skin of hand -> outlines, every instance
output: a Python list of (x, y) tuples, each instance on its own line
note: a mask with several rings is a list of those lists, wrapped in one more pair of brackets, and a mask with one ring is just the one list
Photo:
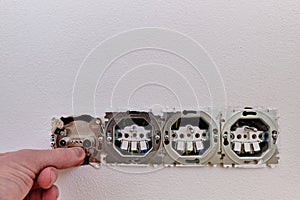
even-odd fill
[(85, 156), (85, 152), (80, 148), (68, 148), (64, 149), (44, 150), (22, 150), (13, 152), (3, 153), (0, 154), (0, 200), (55, 200), (58, 198), (59, 194), (58, 188), (54, 184), (58, 175), (58, 169), (64, 169), (81, 165), (83, 162)]

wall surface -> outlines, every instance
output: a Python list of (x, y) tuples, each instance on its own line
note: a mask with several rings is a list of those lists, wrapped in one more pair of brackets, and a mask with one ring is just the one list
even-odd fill
[[(228, 105), (235, 106), (254, 105), (279, 108), (281, 132), (280, 139), (280, 165), (273, 169), (252, 169), (194, 168), (170, 168), (148, 173), (126, 173), (104, 166), (99, 171), (87, 166), (61, 171), (58, 183), (61, 193), (60, 199), (68, 200), (75, 199), (243, 199), (251, 200), (268, 199), (279, 199), (284, 200), (299, 199), (300, 191), (300, 170), (298, 126), (300, 115), (300, 7), (299, 0), (273, 1), (197, 1), (121, 1), (68, 1), (34, 1), (1, 1), (0, 6), (0, 127), (1, 133), (0, 152), (10, 151), (24, 148), (49, 149), (50, 121), (53, 116), (69, 115), (73, 113), (72, 100), (73, 88), (79, 67), (87, 56), (99, 43), (112, 36), (131, 29), (147, 27), (158, 27), (183, 33), (201, 44), (218, 68), (224, 84)], [(129, 107), (177, 106), (188, 107), (194, 104), (191, 91), (182, 89), (187, 79), (194, 85), (195, 92), (201, 106), (210, 105), (210, 88), (206, 84), (212, 77), (196, 76), (193, 72), (193, 68), (181, 59), (167, 52), (153, 49), (143, 49), (128, 54), (115, 61), (106, 72), (102, 82), (95, 87), (95, 108), (97, 114), (110, 107)], [(146, 63), (158, 63), (171, 66), (187, 77), (182, 81), (175, 73), (167, 72), (165, 67), (140, 68), (121, 78), (129, 69)], [(155, 84), (155, 80), (169, 80), (168, 84)], [(139, 80), (140, 88), (134, 88), (135, 83), (130, 80)], [(113, 85), (115, 89), (112, 96)]]

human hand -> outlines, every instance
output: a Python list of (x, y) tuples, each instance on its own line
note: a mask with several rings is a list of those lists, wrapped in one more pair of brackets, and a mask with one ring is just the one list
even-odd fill
[(58, 189), (54, 184), (58, 175), (57, 169), (63, 169), (81, 165), (83, 162), (85, 155), (84, 151), (80, 148), (69, 148), (67, 149), (43, 150), (23, 150), (5, 153), (0, 153), (0, 200), (20, 200), (24, 199), (29, 200), (57, 200), (59, 193)]

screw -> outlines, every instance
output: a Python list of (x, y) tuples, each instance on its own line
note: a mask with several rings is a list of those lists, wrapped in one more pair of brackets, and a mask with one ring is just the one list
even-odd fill
[(192, 127), (190, 126), (188, 126), (189, 131), (192, 133), (194, 133), (194, 131)]
[(277, 131), (273, 130), (275, 131), (272, 131), (272, 135), (273, 139), (277, 139), (278, 135), (277, 136)]
[(157, 134), (155, 137), (156, 140), (159, 140), (160, 138), (159, 134), (158, 136)]
[(112, 141), (112, 137), (110, 136), (108, 136), (107, 139), (108, 142), (111, 142)]
[(99, 142), (102, 142), (103, 141), (103, 137), (100, 136), (98, 139)]
[(227, 139), (228, 138), (228, 134), (226, 132), (223, 136), (224, 139)]
[(97, 118), (96, 123), (98, 126), (101, 122), (101, 120), (99, 119), (98, 120)]
[(218, 133), (218, 130), (217, 129), (213, 129), (213, 133), (216, 134)]

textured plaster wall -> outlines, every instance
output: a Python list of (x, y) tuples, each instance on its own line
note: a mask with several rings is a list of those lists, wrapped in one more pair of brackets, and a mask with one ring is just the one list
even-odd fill
[[(260, 105), (278, 108), (281, 116), (280, 121), (281, 128), (280, 145), (281, 161), (278, 167), (274, 169), (249, 170), (213, 168), (171, 168), (143, 174), (131, 174), (117, 171), (104, 166), (100, 171), (87, 166), (63, 171), (57, 183), (61, 191), (61, 199), (232, 199), (299, 199), (300, 175), (299, 147), (300, 77), (300, 4), (298, 0), (275, 1), (201, 1), (197, 3), (193, 1), (71, 1), (2, 1), (0, 5), (0, 125), (1, 134), (0, 152), (26, 148), (44, 149), (49, 147), (50, 119), (54, 116), (68, 115), (72, 113), (72, 89), (79, 66), (90, 51), (99, 43), (110, 36), (133, 28), (148, 27), (162, 27), (182, 32), (202, 44), (220, 70), (226, 90), (228, 105)], [(185, 73), (190, 73), (191, 68), (161, 52), (148, 50), (134, 53), (116, 62), (107, 76), (118, 78), (120, 69), (125, 65), (132, 66), (146, 62), (167, 63), (172, 66), (180, 65)], [(134, 93), (128, 102), (132, 107), (151, 106), (155, 104), (177, 106), (174, 94), (164, 87), (150, 85)], [(103, 87), (112, 83), (108, 81), (96, 89), (97, 98), (96, 102), (99, 113), (109, 105), (110, 95)], [(126, 84), (121, 84), (112, 101), (115, 107), (123, 106), (131, 91), (126, 91)], [(197, 94), (203, 106), (209, 104), (207, 87), (196, 87)], [(190, 105), (188, 90), (182, 98), (183, 105)], [(155, 69), (156, 78), (169, 77), (164, 73), (158, 73), (159, 69)], [(190, 81), (203, 83), (203, 79), (190, 76)], [(175, 84), (170, 88), (180, 88), (180, 84)]]

